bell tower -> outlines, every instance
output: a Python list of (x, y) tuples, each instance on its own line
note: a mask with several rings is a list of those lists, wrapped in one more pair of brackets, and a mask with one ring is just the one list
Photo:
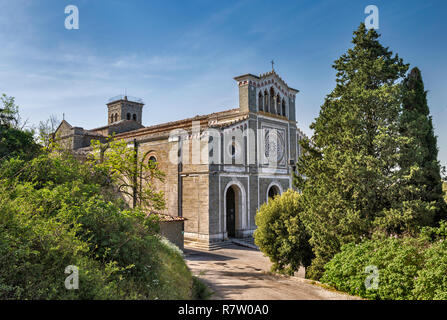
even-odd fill
[(239, 106), (242, 111), (249, 112), (247, 111), (255, 112), (257, 111), (256, 100), (256, 82), (258, 79), (258, 77), (251, 74), (247, 74), (233, 78), (237, 81), (239, 88)]
[(107, 104), (108, 110), (108, 123), (109, 125), (119, 121), (126, 120), (131, 120), (135, 121), (141, 125), (142, 123), (142, 111), (144, 104), (143, 100), (139, 98), (131, 97), (126, 96), (128, 95), (120, 95), (109, 99)]

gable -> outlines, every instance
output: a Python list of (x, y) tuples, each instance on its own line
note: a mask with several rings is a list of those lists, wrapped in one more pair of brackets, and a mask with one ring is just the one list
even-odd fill
[(66, 121), (64, 119), (53, 134), (57, 137), (60, 137), (65, 136), (71, 133), (73, 127)]

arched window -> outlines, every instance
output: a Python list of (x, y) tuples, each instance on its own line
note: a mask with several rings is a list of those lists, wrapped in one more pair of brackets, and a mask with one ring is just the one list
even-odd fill
[(137, 115), (135, 114), (133, 114), (133, 120), (136, 121), (137, 121)]
[(230, 147), (230, 151), (229, 149), (231, 157), (234, 158), (236, 157), (236, 149), (237, 147), (235, 142), (233, 142)]
[(213, 136), (209, 136), (208, 147), (209, 145), (209, 158), (212, 159), (214, 155), (213, 142), (214, 138)]
[(265, 89), (264, 94), (264, 110), (265, 112), (269, 112), (269, 98), (268, 93)]
[(155, 156), (153, 155), (151, 155), (148, 160), (148, 162), (150, 166), (155, 166), (155, 168), (158, 164), (157, 165), (157, 160)]
[(281, 115), (281, 100), (279, 94), (276, 97), (276, 114)]
[(129, 113), (127, 113), (127, 120), (130, 120), (131, 118), (131, 114)]
[(118, 121), (118, 114), (116, 112), (115, 117), (115, 122)]
[(281, 103), (282, 111), (282, 115), (285, 116), (286, 116), (286, 108), (285, 101), (286, 100), (282, 99), (282, 105)]
[(263, 97), (262, 92), (259, 92), (258, 101), (259, 107), (259, 111), (263, 111), (264, 107), (263, 109)]
[(154, 163), (158, 162), (157, 161), (156, 157), (152, 155), (152, 156), (149, 157), (149, 161)]
[(280, 191), (278, 187), (274, 185), (273, 185), (269, 188), (268, 193), (268, 199), (273, 199), (278, 195), (280, 194)]
[(270, 90), (270, 98), (269, 107), (270, 105), (269, 112), (271, 113), (275, 113), (275, 93), (273, 87)]
[(110, 122), (113, 123), (114, 121), (114, 117), (113, 113), (110, 117)]

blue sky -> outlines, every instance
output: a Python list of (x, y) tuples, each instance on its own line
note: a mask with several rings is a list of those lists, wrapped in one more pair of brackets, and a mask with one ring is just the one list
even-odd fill
[[(75, 125), (90, 128), (104, 125), (107, 120), (105, 104), (108, 98), (122, 93), (143, 98), (146, 104), (143, 114), (143, 124), (149, 125), (237, 107), (238, 94), (234, 76), (249, 73), (259, 74), (271, 70), (270, 60), (275, 59), (275, 69), (290, 86), (300, 90), (297, 99), (297, 113), (298, 125), (311, 136), (309, 126), (317, 115), (324, 98), (334, 87), (335, 79), (332, 63), (351, 46), (352, 33), (365, 18), (364, 8), (370, 4), (378, 5), (381, 42), (413, 66), (418, 66), (422, 71), (436, 130), (442, 164), (447, 166), (447, 132), (445, 122), (447, 114), (447, 2), (442, 0), (434, 1), (365, 1), (361, 0), (291, 1), (230, 0), (222, 1), (188, 0), (181, 1), (67, 0), (40, 1), (24, 0), (0, 0), (0, 92), (15, 96), (23, 117), (36, 124), (54, 114)], [(66, 30), (64, 26), (65, 15), (64, 10), (67, 5), (76, 5), (79, 9), (79, 30)]]

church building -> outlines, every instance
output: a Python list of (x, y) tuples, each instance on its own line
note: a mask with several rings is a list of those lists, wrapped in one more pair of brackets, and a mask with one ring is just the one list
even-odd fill
[(175, 218), (184, 218), (184, 240), (208, 246), (233, 238), (249, 238), (256, 228), (255, 217), (258, 208), (270, 199), (292, 187), (292, 175), (296, 168), (296, 161), (300, 154), (298, 142), (305, 135), (297, 128), (296, 107), (296, 96), (299, 91), (291, 87), (273, 70), (262, 75), (245, 74), (234, 78), (239, 91), (239, 104), (237, 108), (151, 126), (142, 125), (143, 100), (122, 95), (111, 99), (107, 104), (108, 111), (107, 125), (89, 130), (73, 126), (63, 120), (56, 132), (59, 141), (80, 157), (92, 151), (90, 144), (92, 140), (105, 141), (109, 135), (115, 134), (116, 139), (124, 139), (137, 150), (139, 161), (156, 161), (158, 168), (166, 174), (165, 181), (156, 185), (165, 193), (166, 209), (162, 214)]

